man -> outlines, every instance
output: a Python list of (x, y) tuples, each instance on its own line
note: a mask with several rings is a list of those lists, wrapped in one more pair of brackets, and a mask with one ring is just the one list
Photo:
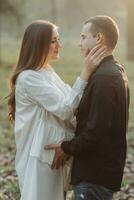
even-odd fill
[(119, 31), (115, 22), (109, 16), (96, 16), (86, 21), (82, 29), (81, 35), (80, 46), (85, 57), (96, 44), (106, 45), (109, 50), (108, 56), (104, 58), (90, 79), (85, 90), (78, 109), (77, 118), (77, 125), (75, 133), (76, 137), (70, 141), (63, 142), (59, 145), (49, 145), (45, 148), (52, 149), (53, 147), (56, 151), (54, 162), (54, 166), (58, 166), (66, 154), (73, 156), (74, 158), (72, 170), (71, 182), (74, 186), (74, 190), (75, 200), (85, 199), (92, 200), (111, 200), (114, 192), (118, 191), (120, 189), (121, 185), (126, 155), (126, 135), (128, 119), (129, 95), (128, 81), (123, 68), (114, 58), (112, 54), (116, 46), (119, 35)]

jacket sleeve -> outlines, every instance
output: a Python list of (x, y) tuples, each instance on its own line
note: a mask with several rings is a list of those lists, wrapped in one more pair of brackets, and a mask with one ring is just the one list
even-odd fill
[(89, 110), (88, 116), (86, 121), (85, 126), (79, 135), (70, 141), (64, 142), (61, 144), (61, 148), (63, 149), (65, 153), (76, 156), (84, 155), (89, 154), (96, 151), (99, 151), (102, 145), (107, 145), (110, 139), (109, 135), (109, 131), (111, 127), (111, 123), (113, 118), (113, 114), (115, 107), (114, 87), (112, 87), (111, 80), (109, 80), (109, 78), (102, 75), (100, 76), (96, 76), (91, 84), (90, 91), (90, 96), (91, 100), (90, 109), (86, 109)]
[(76, 81), (68, 94), (68, 95), (65, 96), (55, 84), (53, 81), (49, 80), (45, 80), (39, 73), (35, 72), (32, 72), (26, 75), (23, 81), (24, 83), (24, 88), (29, 98), (31, 98), (35, 103), (40, 105), (49, 112), (53, 113), (55, 115), (60, 118), (64, 120), (72, 119), (74, 116), (74, 112), (77, 107), (78, 107), (80, 100), (80, 99), (87, 84), (87, 82), (78, 77)]

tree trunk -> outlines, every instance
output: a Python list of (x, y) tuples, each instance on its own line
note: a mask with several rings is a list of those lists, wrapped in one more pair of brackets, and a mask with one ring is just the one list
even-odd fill
[(127, 31), (127, 58), (130, 60), (134, 60), (134, 21), (133, 23), (134, 17), (134, 0), (126, 0), (128, 1), (127, 4), (127, 28), (128, 26)]
[(1, 28), (0, 26), (1, 31), (0, 32), (0, 66), (2, 63), (2, 42), (1, 44), (2, 40), (2, 21), (0, 16), (0, 24)]

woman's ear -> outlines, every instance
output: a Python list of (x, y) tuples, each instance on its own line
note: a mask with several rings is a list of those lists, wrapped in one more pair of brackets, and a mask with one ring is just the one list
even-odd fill
[(96, 37), (97, 37), (97, 44), (103, 44), (104, 40), (104, 35), (103, 34), (99, 32)]

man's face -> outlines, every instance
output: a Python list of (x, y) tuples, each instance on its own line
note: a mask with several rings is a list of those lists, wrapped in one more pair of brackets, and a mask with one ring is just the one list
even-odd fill
[(87, 56), (93, 47), (95, 47), (95, 46), (97, 43), (97, 37), (94, 37), (92, 34), (90, 28), (91, 30), (91, 26), (92, 24), (90, 23), (88, 23), (84, 25), (81, 32), (81, 38), (79, 44), (80, 47), (83, 55), (86, 56)]

